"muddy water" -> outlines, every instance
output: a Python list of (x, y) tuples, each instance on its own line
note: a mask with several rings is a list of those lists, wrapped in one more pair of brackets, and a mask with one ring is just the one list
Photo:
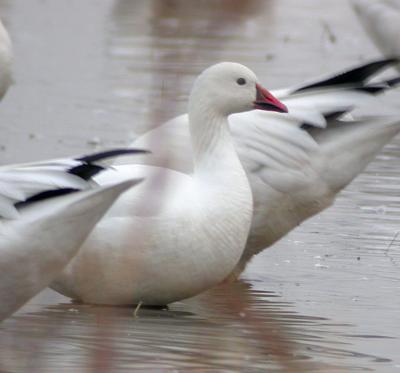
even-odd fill
[[(132, 309), (77, 305), (49, 290), (45, 290), (0, 327), (0, 372), (98, 372), (143, 370), (170, 371), (240, 371), (253, 372), (276, 371), (308, 372), (367, 371), (390, 372), (400, 371), (400, 236), (393, 240), (400, 227), (399, 141), (395, 140), (341, 196), (334, 207), (303, 225), (275, 246), (255, 259), (236, 286), (216, 288), (197, 298), (174, 304), (167, 310), (139, 310), (135, 316)], [(0, 11), (15, 43), (15, 84), (0, 106), (1, 131), (0, 150), (2, 163), (32, 160), (128, 144), (139, 133), (184, 110), (186, 97), (194, 76), (204, 67), (221, 60), (232, 60), (244, 63), (256, 71), (267, 87), (276, 88), (296, 83), (313, 76), (335, 70), (378, 55), (361, 30), (346, 1), (292, 0), (230, 0), (208, 1), (160, 0), (145, 1), (115, 0), (98, 1), (92, 0), (0, 0)], [(399, 100), (399, 94), (387, 98), (392, 104)]]

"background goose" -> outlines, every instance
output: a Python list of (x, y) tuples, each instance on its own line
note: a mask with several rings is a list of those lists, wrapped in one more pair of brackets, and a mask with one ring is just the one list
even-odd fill
[[(400, 83), (397, 78), (377, 83), (367, 83), (368, 79), (385, 67), (391, 66), (398, 60), (382, 60), (373, 62), (339, 74), (275, 92), (289, 108), (289, 114), (284, 116), (256, 111), (232, 115), (229, 119), (237, 151), (249, 178), (254, 200), (254, 214), (247, 244), (241, 259), (231, 277), (235, 278), (242, 272), (250, 258), (275, 242), (306, 219), (325, 209), (332, 204), (338, 192), (351, 182), (367, 165), (387, 142), (400, 131), (400, 117), (371, 117), (354, 121), (337, 121), (338, 116), (362, 104), (378, 105), (376, 95)], [(134, 142), (134, 146), (153, 148), (151, 156), (139, 157), (138, 161), (145, 164), (160, 165), (168, 158), (168, 166), (179, 171), (189, 173), (193, 171), (192, 152), (189, 136), (187, 115), (182, 115), (143, 135)]]
[(13, 83), (12, 72), (13, 59), (12, 44), (9, 35), (3, 24), (0, 19), (0, 100), (4, 96), (9, 87)]
[(192, 176), (169, 169), (144, 165), (122, 165), (95, 177), (96, 182), (103, 186), (112, 181), (135, 177), (145, 177), (145, 181), (122, 197), (98, 224), (83, 245), (79, 253), (70, 263), (59, 278), (53, 283), (52, 288), (67, 296), (89, 303), (112, 304), (133, 304), (141, 302), (148, 305), (163, 305), (195, 295), (219, 283), (230, 273), (240, 259), (248, 234), (252, 213), (252, 196), (246, 175), (236, 153), (229, 131), (227, 118), (230, 113), (252, 110), (256, 107), (265, 110), (285, 112), (286, 107), (259, 85), (253, 72), (239, 64), (226, 62), (215, 65), (204, 71), (195, 81), (189, 100), (190, 141), (193, 147), (194, 172)]
[(136, 153), (140, 151), (124, 149), (94, 154), (76, 159), (64, 159), (0, 168), (0, 318), (2, 320), (10, 315), (50, 283), (76, 253), (82, 243), (94, 226), (120, 194), (140, 180), (134, 179), (112, 184), (105, 187), (92, 187), (89, 178), (107, 169), (102, 162), (106, 159), (118, 155)]
[(375, 44), (382, 52), (385, 56), (400, 56), (400, 41), (399, 37), (400, 33), (400, 0), (352, 0), (352, 4), (363, 26)]

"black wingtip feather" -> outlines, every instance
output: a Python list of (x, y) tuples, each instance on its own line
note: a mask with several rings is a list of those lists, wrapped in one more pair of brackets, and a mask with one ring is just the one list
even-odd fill
[(142, 149), (122, 148), (118, 149), (112, 149), (112, 150), (95, 153), (90, 154), (79, 158), (76, 158), (77, 161), (80, 161), (90, 163), (99, 161), (104, 159), (111, 158), (124, 155), (141, 154), (151, 153), (150, 152), (150, 151)]
[(393, 78), (379, 82), (369, 84), (362, 86), (356, 88), (356, 90), (361, 91), (372, 94), (378, 94), (385, 91), (396, 87), (400, 85), (400, 76)]
[(105, 159), (112, 158), (119, 156), (137, 154), (141, 154), (150, 153), (149, 151), (141, 149), (125, 148), (121, 148), (119, 149), (112, 149), (112, 150), (95, 153), (90, 154), (76, 159), (78, 161), (82, 162), (82, 164), (72, 168), (67, 172), (74, 175), (75, 175), (85, 180), (88, 180), (100, 172), (105, 169), (100, 165), (94, 164), (94, 163)]
[[(349, 112), (353, 108), (349, 108), (346, 110), (339, 110), (326, 113), (323, 115), (327, 123), (328, 122), (332, 120), (335, 120), (339, 118), (343, 115)], [(305, 122), (299, 127), (302, 129), (306, 131), (309, 131), (314, 129), (317, 128), (317, 127), (313, 125), (306, 122)]]
[(387, 80), (386, 83), (390, 88), (393, 88), (399, 85), (400, 85), (400, 76), (398, 76), (398, 77)]
[(85, 163), (78, 166), (72, 168), (67, 171), (70, 174), (75, 175), (86, 181), (90, 179), (97, 174), (105, 169), (104, 167), (98, 165), (87, 163)]
[(360, 91), (371, 94), (378, 94), (390, 88), (386, 83), (375, 83), (377, 84), (373, 84), (362, 86), (355, 88), (355, 90)]
[(355, 68), (345, 71), (337, 75), (335, 75), (327, 79), (323, 80), (303, 86), (299, 88), (292, 93), (297, 93), (306, 91), (312, 89), (334, 87), (332, 86), (350, 85), (354, 84), (357, 85), (361, 85), (368, 79), (382, 70), (400, 62), (400, 58), (390, 58), (382, 59), (364, 64)]
[[(125, 148), (122, 148), (90, 154), (76, 159), (75, 160), (83, 163), (71, 168), (67, 172), (70, 174), (77, 176), (86, 181), (90, 180), (94, 176), (105, 169), (105, 167), (94, 163), (108, 158), (111, 158), (123, 155), (150, 153), (149, 151), (141, 149)], [(32, 203), (80, 191), (78, 189), (70, 188), (59, 188), (52, 190), (47, 190), (34, 195), (24, 201), (16, 203), (15, 206), (19, 208), (26, 206)]]
[(57, 197), (76, 192), (80, 191), (78, 189), (70, 188), (59, 188), (61, 189), (51, 190), (45, 191), (37, 194), (23, 201), (16, 203), (15, 206), (17, 208), (21, 208), (35, 202), (42, 201), (48, 199)]

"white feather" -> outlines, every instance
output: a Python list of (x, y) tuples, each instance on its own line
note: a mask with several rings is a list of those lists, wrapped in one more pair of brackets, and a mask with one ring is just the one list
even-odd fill
[(9, 316), (50, 283), (62, 270), (77, 252), (80, 246), (94, 226), (120, 194), (133, 185), (137, 181), (127, 181), (123, 183), (115, 184), (110, 186), (72, 194), (31, 205), (22, 211), (19, 215), (19, 220), (0, 220), (0, 271), (1, 275), (0, 288), (0, 321)]
[(386, 56), (391, 57), (395, 56), (400, 57), (400, 0), (351, 0), (356, 13), (365, 29), (375, 44), (382, 52)]
[[(273, 113), (247, 112), (230, 116), (229, 122), (240, 159), (247, 173), (252, 189), (254, 201), (254, 212), (252, 225), (246, 247), (240, 261), (233, 274), (238, 275), (245, 267), (250, 258), (275, 242), (303, 221), (331, 205), (337, 194), (360, 173), (386, 143), (400, 131), (400, 116), (374, 117), (339, 124), (332, 119), (328, 123), (320, 120), (323, 112), (339, 112), (355, 107), (380, 105), (377, 98), (359, 90), (351, 90), (350, 87), (341, 86), (327, 89), (314, 89), (298, 93), (293, 89), (285, 89), (277, 92), (289, 109), (289, 115), (280, 116)], [(141, 163), (158, 166), (166, 163), (170, 168), (188, 173), (192, 172), (193, 162), (186, 115), (182, 115), (139, 137), (132, 145), (149, 148), (153, 153), (136, 159)], [(317, 128), (307, 132), (299, 128), (305, 122)]]

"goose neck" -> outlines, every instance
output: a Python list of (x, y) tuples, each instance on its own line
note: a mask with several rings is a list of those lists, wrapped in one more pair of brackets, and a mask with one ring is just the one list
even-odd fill
[(233, 159), (237, 158), (229, 131), (229, 128), (227, 116), (217, 112), (206, 105), (198, 102), (196, 105), (191, 105), (189, 109), (189, 118), (191, 138), (193, 150), (194, 162), (194, 167), (195, 171), (206, 169), (214, 168), (217, 163), (222, 160)]

